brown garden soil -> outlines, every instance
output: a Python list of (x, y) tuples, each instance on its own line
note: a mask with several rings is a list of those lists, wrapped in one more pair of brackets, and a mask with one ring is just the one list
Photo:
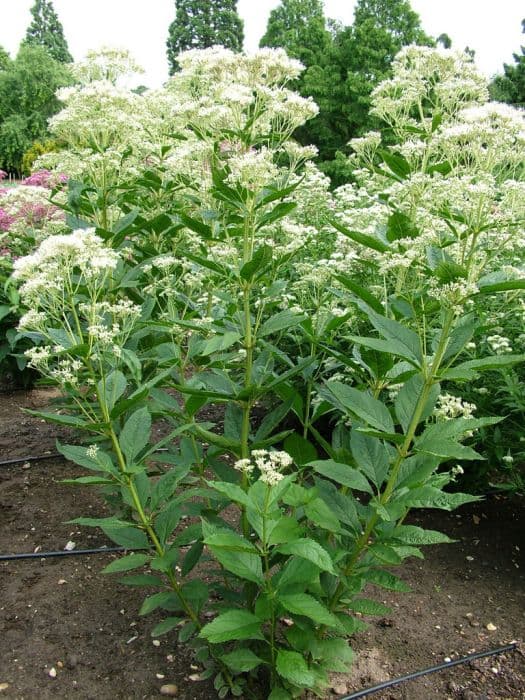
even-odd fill
[[(392, 594), (376, 589), (375, 598), (393, 607), (391, 616), (369, 620), (370, 627), (352, 640), (357, 659), (352, 674), (333, 678), (334, 692), (327, 691), (325, 698), (333, 698), (476, 651), (489, 650), (518, 640), (518, 649), (428, 675), (370, 696), (379, 700), (424, 700), (432, 698), (458, 700), (514, 700), (525, 699), (525, 659), (520, 639), (525, 628), (525, 571), (523, 531), (524, 500), (496, 495), (452, 513), (420, 512), (411, 521), (446, 533), (458, 542), (428, 548), (426, 561), (410, 560), (398, 572), (411, 587), (412, 593)], [(174, 683), (182, 700), (216, 698), (212, 685), (194, 681), (189, 677), (199, 672), (188, 650), (166, 635), (156, 647), (149, 633), (158, 618), (137, 615), (145, 591), (119, 585), (118, 577), (98, 575), (114, 554), (39, 559), (0, 561), (0, 697), (45, 700), (49, 698), (99, 700), (158, 698), (162, 684)], [(101, 533), (65, 523), (80, 515), (103, 515), (105, 506), (93, 490), (66, 486), (59, 480), (79, 474), (78, 468), (60, 459), (0, 467), (0, 553), (62, 550), (72, 540), (78, 549), (110, 545)], [(0, 395), (0, 460), (54, 452), (56, 438), (68, 440), (66, 431), (23, 413), (21, 409), (43, 407), (51, 398), (44, 389)], [(55, 668), (55, 679), (48, 673)]]

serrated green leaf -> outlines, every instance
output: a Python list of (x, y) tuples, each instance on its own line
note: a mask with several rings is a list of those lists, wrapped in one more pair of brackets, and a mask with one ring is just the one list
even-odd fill
[[(405, 433), (406, 433), (411, 422), (417, 404), (425, 386), (424, 378), (418, 374), (410, 378), (401, 388), (395, 400), (395, 409), (396, 415)], [(431, 389), (427, 400), (420, 417), (419, 423), (424, 422), (432, 413), (441, 390), (439, 384), (435, 384)]]
[(279, 553), (298, 556), (311, 562), (324, 571), (335, 574), (335, 572), (331, 558), (327, 551), (319, 544), (314, 540), (307, 538), (303, 538), (281, 545), (276, 548)]
[(236, 649), (235, 651), (225, 654), (220, 657), (221, 661), (236, 673), (245, 673), (250, 671), (265, 662), (249, 649)]
[(341, 382), (335, 381), (327, 382), (320, 393), (324, 397), (338, 407), (356, 416), (368, 425), (385, 433), (394, 433), (395, 431), (393, 422), (390, 414), (386, 406), (381, 402), (366, 392), (360, 391)]
[(444, 534), (434, 530), (425, 529), (412, 525), (398, 525), (392, 533), (392, 538), (405, 544), (418, 546), (425, 545), (447, 543), (455, 542)]
[(204, 342), (202, 346), (199, 350), (198, 354), (204, 356), (208, 356), (218, 352), (221, 352), (229, 348), (240, 340), (240, 334), (235, 331), (228, 331), (221, 335), (217, 335)]
[(331, 459), (311, 462), (309, 464), (316, 472), (344, 486), (371, 494), (373, 493), (369, 483), (365, 476), (358, 470), (346, 464), (339, 463)]
[(370, 599), (355, 599), (348, 603), (347, 602), (347, 607), (355, 612), (360, 612), (361, 614), (377, 616), (382, 616), (392, 613), (391, 609), (387, 606)]
[(106, 535), (114, 542), (119, 545), (128, 549), (148, 549), (150, 545), (148, 538), (144, 532), (135, 527), (123, 525), (102, 525), (100, 526)]
[(148, 614), (159, 608), (169, 609), (173, 603), (177, 606), (179, 606), (180, 602), (177, 596), (173, 592), (163, 591), (165, 592), (160, 592), (148, 597), (144, 600), (140, 609), (139, 614), (143, 616)]
[(383, 442), (379, 439), (363, 433), (352, 428), (350, 443), (352, 455), (359, 469), (361, 469), (369, 480), (379, 489), (383, 483), (388, 473), (390, 463), (388, 452)]
[(305, 593), (296, 593), (294, 594), (280, 594), (278, 600), (281, 605), (290, 613), (307, 617), (318, 624), (333, 627), (339, 627), (338, 621), (332, 613), (314, 597)]
[(302, 466), (317, 458), (317, 450), (309, 441), (297, 433), (293, 433), (286, 438), (283, 445), (284, 450), (293, 458), (295, 464)]
[(105, 402), (110, 413), (115, 405), (115, 404), (125, 391), (127, 384), (124, 374), (118, 370), (113, 370), (106, 378), (99, 381), (97, 385), (98, 394)]
[(199, 637), (206, 639), (213, 644), (236, 640), (254, 639), (263, 640), (264, 638), (261, 632), (261, 621), (254, 615), (247, 611), (235, 609), (227, 611), (221, 614), (215, 619), (203, 627), (199, 633)]
[(368, 569), (364, 574), (366, 580), (382, 588), (399, 592), (410, 592), (411, 588), (403, 581), (387, 571), (380, 569)]
[(132, 570), (140, 567), (146, 564), (151, 559), (150, 555), (142, 554), (130, 554), (112, 562), (100, 572), (106, 574), (112, 573)]
[(138, 455), (146, 446), (149, 440), (151, 429), (151, 417), (147, 408), (143, 407), (134, 412), (127, 420), (119, 436), (119, 440), (121, 448), (127, 460), (128, 464), (134, 463)]
[(296, 686), (310, 688), (315, 686), (316, 680), (316, 676), (314, 672), (309, 669), (305, 659), (302, 655), (296, 652), (279, 649), (277, 656), (276, 665), (277, 673), (286, 680)]
[(298, 325), (306, 318), (304, 314), (299, 314), (293, 311), (286, 309), (286, 310), (276, 313), (261, 325), (258, 334), (259, 337), (263, 337), (270, 334), (276, 333), (281, 331)]
[(181, 623), (181, 618), (169, 617), (159, 623), (152, 629), (151, 634), (152, 637), (158, 637), (168, 633), (176, 627)]

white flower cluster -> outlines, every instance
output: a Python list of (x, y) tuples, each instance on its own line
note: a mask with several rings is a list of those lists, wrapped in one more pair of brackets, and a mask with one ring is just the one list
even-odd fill
[(511, 342), (509, 338), (498, 334), (494, 334), (487, 337), (487, 341), (493, 351), (494, 352), (499, 355), (512, 352), (512, 347)]
[(250, 458), (244, 458), (236, 461), (234, 468), (250, 476), (256, 467), (259, 471), (259, 480), (271, 486), (276, 484), (284, 478), (282, 470), (294, 463), (292, 458), (286, 451), (271, 451), (261, 449), (257, 450), (253, 450)]
[(13, 278), (23, 282), (19, 292), (26, 306), (41, 306), (42, 299), (50, 294), (63, 293), (66, 286), (65, 280), (70, 281), (74, 271), (79, 272), (85, 280), (94, 282), (117, 266), (120, 256), (117, 252), (107, 247), (101, 238), (94, 233), (94, 229), (78, 229), (69, 234), (53, 236), (44, 239), (34, 254), (15, 260)]
[(465, 402), (459, 397), (446, 393), (439, 396), (435, 410), (433, 415), (439, 420), (451, 420), (458, 417), (468, 418), (472, 418), (477, 406), (472, 403)]

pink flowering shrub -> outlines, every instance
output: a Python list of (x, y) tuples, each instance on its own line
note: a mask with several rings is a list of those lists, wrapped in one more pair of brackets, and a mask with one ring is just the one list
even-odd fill
[(64, 173), (58, 173), (43, 169), (33, 173), (22, 181), (22, 185), (30, 186), (43, 187), (50, 189), (52, 189), (67, 182), (68, 178)]
[(8, 174), (8, 173), (0, 169), (0, 181), (6, 178)]

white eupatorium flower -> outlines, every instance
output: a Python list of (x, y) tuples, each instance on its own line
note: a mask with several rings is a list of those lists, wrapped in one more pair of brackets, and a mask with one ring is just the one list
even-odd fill
[(252, 451), (250, 458), (244, 458), (237, 461), (234, 466), (238, 470), (249, 475), (256, 469), (259, 471), (259, 480), (271, 486), (275, 485), (285, 477), (282, 471), (288, 467), (293, 463), (293, 459), (287, 452), (281, 451), (271, 451), (262, 449)]
[(95, 280), (115, 268), (120, 258), (119, 253), (107, 247), (99, 236), (95, 235), (94, 229), (78, 229), (67, 235), (52, 236), (44, 240), (33, 254), (16, 260), (14, 264), (13, 278), (22, 282), (20, 293), (25, 305), (40, 305), (41, 298), (54, 293), (63, 292), (66, 279), (70, 279), (74, 271), (80, 272), (86, 280)]

